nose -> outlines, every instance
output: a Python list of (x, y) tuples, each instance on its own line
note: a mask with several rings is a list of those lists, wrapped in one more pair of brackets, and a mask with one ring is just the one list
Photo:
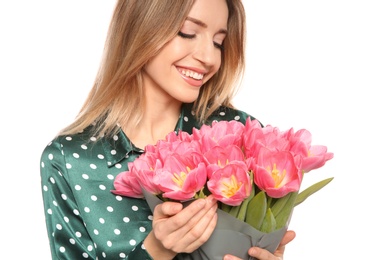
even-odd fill
[(216, 65), (220, 62), (221, 58), (221, 50), (215, 47), (213, 40), (213, 39), (204, 38), (204, 39), (199, 40), (197, 45), (195, 47), (193, 54), (194, 59), (198, 60), (199, 61), (205, 65), (210, 67)]

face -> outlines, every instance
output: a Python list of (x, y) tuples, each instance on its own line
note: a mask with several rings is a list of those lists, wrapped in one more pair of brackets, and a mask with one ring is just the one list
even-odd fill
[(226, 0), (196, 0), (178, 35), (164, 46), (160, 51), (145, 67), (143, 72), (144, 84), (147, 98), (151, 98), (159, 102), (172, 102), (189, 103), (195, 101), (203, 84), (209, 80), (220, 68), (223, 49), (222, 45), (226, 35), (227, 29), (228, 11)]

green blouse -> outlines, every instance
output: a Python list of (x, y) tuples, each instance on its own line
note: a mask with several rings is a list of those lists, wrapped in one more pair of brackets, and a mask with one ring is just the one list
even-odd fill
[[(152, 259), (143, 246), (143, 241), (152, 228), (152, 214), (145, 200), (119, 196), (112, 194), (114, 178), (121, 172), (127, 170), (127, 164), (142, 154), (143, 150), (134, 146), (122, 131), (112, 138), (96, 139), (87, 129), (83, 132), (73, 135), (57, 137), (46, 146), (41, 157), (41, 172), (42, 190), (47, 230), (50, 244), (52, 259), (144, 259)], [(236, 120), (244, 123), (249, 115), (243, 111), (222, 107), (210, 117), (210, 122), (216, 120)], [(200, 128), (192, 114), (189, 105), (184, 105), (175, 130), (181, 130), (191, 133), (193, 128)]]

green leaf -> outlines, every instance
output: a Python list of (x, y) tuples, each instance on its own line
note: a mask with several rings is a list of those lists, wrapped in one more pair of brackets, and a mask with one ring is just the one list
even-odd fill
[(247, 213), (247, 208), (250, 201), (254, 196), (255, 194), (255, 188), (252, 186), (251, 192), (248, 198), (247, 198), (242, 202), (241, 207), (238, 213), (237, 219), (242, 220), (240, 221), (245, 221)]
[(221, 210), (222, 210), (228, 213), (229, 213), (230, 209), (231, 211), (232, 206), (222, 203), (221, 204), (221, 208), (220, 206)]
[(325, 186), (331, 181), (332, 181), (334, 177), (330, 177), (332, 178), (325, 179), (314, 184), (309, 187), (303, 191), (299, 193), (299, 194), (295, 202), (295, 205), (293, 206), (296, 206), (303, 202), (304, 201), (310, 196), (321, 189)]
[(281, 198), (275, 199), (273, 200), (276, 200), (272, 207), (271, 208), (274, 216), (276, 217), (282, 210), (285, 206), (288, 201), (292, 195), (291, 191), (290, 193), (289, 193), (285, 196)]
[(228, 213), (234, 217), (237, 218), (241, 205), (241, 204), (237, 206), (232, 206), (229, 212)]
[(267, 210), (267, 200), (266, 195), (264, 191), (261, 191), (249, 201), (245, 222), (252, 226), (258, 230), (260, 230), (261, 226)]
[(260, 231), (267, 233), (271, 233), (271, 232), (275, 231), (276, 227), (276, 221), (271, 209), (269, 208), (268, 208), (263, 222), (261, 226)]
[(276, 230), (285, 226), (287, 222), (290, 217), (292, 211), (295, 205), (295, 202), (297, 198), (298, 194), (298, 192), (291, 192), (289, 197), (284, 206), (280, 211), (278, 215), (275, 217), (276, 221)]

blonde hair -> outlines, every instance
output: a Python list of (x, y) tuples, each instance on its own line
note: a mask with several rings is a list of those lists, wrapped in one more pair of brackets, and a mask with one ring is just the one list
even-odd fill
[[(60, 131), (59, 135), (72, 134), (80, 132), (90, 125), (94, 125), (93, 134), (100, 137), (104, 134), (112, 135), (119, 131), (119, 122), (129, 122), (129, 125), (136, 125), (142, 120), (144, 99), (142, 78), (141, 73), (143, 67), (150, 59), (156, 55), (163, 46), (177, 35), (189, 12), (195, 0), (118, 0), (114, 10), (106, 41), (102, 62), (93, 86), (86, 100), (74, 122)], [(215, 111), (221, 105), (232, 107), (231, 101), (237, 90), (244, 70), (245, 16), (244, 10), (241, 0), (226, 0), (229, 10), (228, 27), (228, 33), (223, 44), (222, 61), (220, 70), (206, 83), (202, 87), (198, 98), (194, 103), (193, 109), (198, 120), (203, 121)]]

